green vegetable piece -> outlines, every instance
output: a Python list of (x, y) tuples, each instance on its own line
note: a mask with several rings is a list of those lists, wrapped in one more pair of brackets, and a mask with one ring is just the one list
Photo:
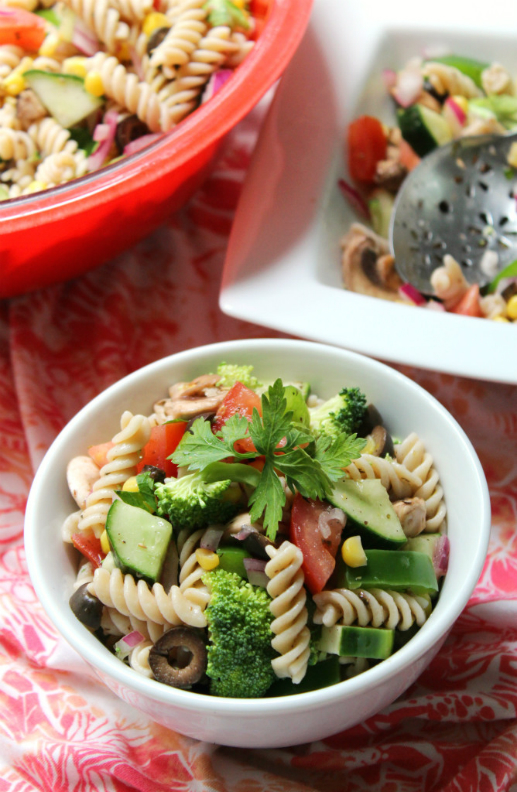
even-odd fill
[(502, 95), (492, 95), (488, 97), (477, 97), (469, 100), (469, 111), (484, 118), (494, 118), (508, 130), (515, 130), (517, 127), (517, 97), (504, 94)]
[(358, 387), (342, 388), (340, 393), (310, 411), (310, 421), (311, 427), (316, 436), (325, 434), (335, 438), (344, 433), (349, 434), (356, 433), (359, 429), (365, 416), (367, 406), (365, 394)]
[(284, 395), (287, 403), (286, 412), (292, 411), (293, 413), (292, 422), (303, 427), (308, 428), (310, 424), (309, 410), (307, 406), (306, 401), (300, 390), (294, 385), (285, 385)]
[(274, 697), (285, 696), (308, 692), (324, 688), (336, 684), (341, 681), (339, 658), (335, 655), (332, 656), (314, 665), (307, 668), (306, 674), (299, 684), (295, 684), (289, 679), (280, 679), (273, 684), (268, 692), (268, 697)]
[(398, 109), (397, 114), (397, 119), (403, 137), (420, 157), (423, 157), (439, 146), (443, 145), (452, 140), (452, 131), (447, 121), (442, 115), (419, 104), (415, 104), (405, 109)]
[(504, 278), (517, 277), (517, 259), (505, 267), (493, 280), (489, 285), (487, 290), (489, 294), (494, 293), (500, 281)]
[(376, 547), (396, 548), (404, 544), (407, 540), (397, 515), (394, 510), (388, 494), (380, 480), (376, 479), (367, 479), (360, 481), (355, 481), (348, 479), (343, 479), (335, 484), (331, 494), (328, 499), (334, 506), (343, 510), (348, 517), (347, 532), (358, 530), (366, 545), (374, 543)]
[(442, 539), (442, 534), (436, 533), (437, 534), (425, 533), (408, 539), (401, 549), (405, 551), (410, 551), (423, 553), (429, 556), (432, 560), (437, 543)]
[(371, 199), (368, 202), (373, 229), (379, 235), (387, 239), (389, 236), (389, 232), (394, 203), (394, 197), (391, 193), (384, 189), (379, 188), (373, 192)]
[(217, 387), (226, 388), (230, 388), (238, 382), (253, 390), (260, 386), (259, 380), (252, 374), (253, 370), (253, 365), (241, 365), (222, 362), (217, 366), (217, 375), (221, 378), (217, 383)]
[(168, 521), (137, 507), (132, 506), (116, 499), (109, 510), (106, 521), (106, 529), (115, 563), (124, 573), (129, 573), (152, 582), (156, 581), (160, 576), (167, 549), (172, 535), (172, 526)]
[(482, 88), (481, 74), (485, 69), (489, 67), (490, 63), (481, 62), (474, 59), (453, 55), (434, 58), (431, 61), (454, 67), (462, 73), (471, 78), (478, 88)]
[(59, 27), (61, 23), (60, 19), (53, 9), (41, 9), (34, 12), (37, 15), (44, 19), (48, 22), (57, 27)]
[[(98, 147), (98, 142), (94, 141), (92, 136), (89, 130), (83, 127), (74, 127), (68, 130), (70, 134), (70, 139), (75, 140), (77, 143), (79, 148), (85, 151), (85, 154), (88, 156), (94, 152)], [(112, 163), (115, 160), (111, 160)]]
[(211, 681), (210, 690), (212, 695), (237, 698), (253, 698), (263, 696), (276, 679), (271, 662), (277, 654), (270, 644), (272, 635), (270, 627), (273, 616), (270, 610), (271, 599), (265, 589), (250, 584), (237, 575), (218, 568), (205, 574), (202, 579), (210, 590), (211, 596), (205, 612), (208, 623), (209, 643), (207, 649), (208, 666), (206, 672)]
[(365, 627), (336, 625), (332, 627), (323, 627), (319, 648), (322, 651), (342, 657), (358, 657), (383, 660), (390, 656), (393, 650), (394, 640), (394, 630)]
[(245, 558), (251, 558), (251, 554), (243, 548), (236, 546), (226, 546), (217, 548), (217, 554), (219, 557), (219, 564), (217, 568), (227, 572), (239, 575), (242, 578), (247, 580), (247, 573), (243, 562)]
[(27, 84), (36, 94), (43, 105), (47, 110), (60, 125), (66, 128), (74, 126), (83, 120), (93, 112), (102, 106), (104, 102), (103, 98), (94, 96), (85, 90), (83, 79), (75, 75), (51, 73), (40, 70), (29, 70), (24, 73), (24, 78)]
[(404, 591), (409, 589), (416, 594), (435, 594), (438, 590), (438, 583), (431, 559), (428, 555), (420, 552), (397, 550), (373, 550), (366, 550), (367, 564), (361, 567), (353, 568), (346, 566), (345, 571), (345, 579), (342, 587), (353, 589), (362, 588), (368, 589), (372, 588), (391, 589), (398, 591)]

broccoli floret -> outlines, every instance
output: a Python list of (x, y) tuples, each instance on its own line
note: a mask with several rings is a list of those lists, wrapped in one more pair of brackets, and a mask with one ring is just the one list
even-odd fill
[(243, 698), (262, 697), (276, 678), (270, 661), (277, 655), (271, 645), (272, 633), (269, 627), (273, 618), (269, 606), (271, 600), (265, 589), (253, 586), (236, 574), (217, 569), (205, 574), (202, 579), (211, 591), (211, 597), (205, 612), (207, 618), (209, 635), (207, 674), (211, 680), (210, 692), (214, 695), (224, 697)]
[(217, 366), (217, 374), (221, 377), (217, 383), (218, 387), (225, 388), (230, 388), (238, 382), (240, 382), (247, 387), (251, 389), (255, 389), (261, 385), (258, 379), (252, 375), (253, 366), (249, 365), (239, 365), (222, 362)]
[(367, 403), (365, 394), (357, 387), (342, 389), (339, 394), (331, 398), (320, 406), (310, 410), (310, 425), (316, 435), (324, 434), (335, 437), (343, 433), (349, 434), (356, 433), (360, 428), (366, 413)]
[[(171, 478), (155, 485), (155, 494), (157, 498), (157, 515), (168, 517), (173, 525), (182, 528), (202, 528), (212, 524), (219, 524), (228, 522), (238, 513), (243, 505), (235, 500), (241, 496), (240, 489), (231, 486), (233, 482), (229, 479), (214, 481), (207, 481), (206, 468), (203, 472), (198, 471), (181, 477), (177, 479)], [(225, 463), (219, 463), (222, 468)]]

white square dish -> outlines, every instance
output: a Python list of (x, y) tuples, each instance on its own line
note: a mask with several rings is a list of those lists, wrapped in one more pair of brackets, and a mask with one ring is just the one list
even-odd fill
[(308, 32), (280, 84), (259, 138), (232, 229), (221, 287), (220, 308), (227, 314), (299, 336), (352, 349), (385, 360), (470, 377), (517, 384), (517, 328), (508, 324), (415, 308), (346, 291), (342, 286), (340, 240), (356, 217), (341, 196), (337, 180), (346, 174), (344, 141), (347, 124), (356, 116), (365, 112), (392, 121), (395, 113), (382, 83), (382, 68), (401, 68), (410, 57), (437, 48), (476, 58), (502, 62), (513, 74), (517, 74), (517, 52), (515, 48), (517, 8), (497, 0), (482, 9), (463, 2), (449, 3), (440, 0), (431, 7), (399, 0), (389, 5), (376, 0), (365, 3), (337, 0), (316, 0)]

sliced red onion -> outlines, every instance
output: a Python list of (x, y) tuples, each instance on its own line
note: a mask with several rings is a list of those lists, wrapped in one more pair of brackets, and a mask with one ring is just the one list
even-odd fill
[(233, 534), (233, 538), (239, 541), (243, 541), (248, 538), (251, 534), (258, 533), (258, 531), (251, 525), (243, 525), (237, 534)]
[(399, 294), (404, 298), (410, 300), (414, 304), (418, 306), (423, 306), (427, 304), (425, 297), (414, 287), (411, 284), (407, 283), (399, 287)]
[(447, 573), (449, 559), (450, 547), (450, 541), (446, 535), (442, 535), (437, 541), (433, 553), (433, 565), (437, 579), (443, 576)]
[(318, 519), (318, 527), (324, 540), (330, 538), (331, 534), (331, 523), (336, 522), (340, 528), (344, 527), (346, 520), (344, 512), (341, 509), (333, 508), (329, 510), (321, 512)]
[(390, 90), (395, 87), (397, 80), (397, 73), (392, 69), (385, 68), (382, 72), (382, 78), (384, 85), (387, 90)]
[(445, 102), (445, 106), (449, 108), (453, 112), (457, 119), (459, 123), (463, 126), (466, 120), (467, 116), (465, 112), (461, 106), (457, 102), (453, 97), (448, 97)]
[[(99, 145), (95, 152), (88, 157), (88, 170), (91, 172), (97, 170), (103, 166), (112, 146), (115, 137), (118, 120), (118, 115), (116, 111), (109, 111), (104, 115), (103, 123), (99, 125), (94, 129), (93, 135), (94, 141), (100, 139)], [(97, 134), (97, 130), (100, 125), (101, 129)], [(106, 127), (110, 130), (106, 133)]]
[(119, 658), (124, 659), (130, 654), (133, 649), (144, 641), (145, 637), (139, 631), (134, 631), (123, 637), (113, 645), (116, 653)]
[(426, 308), (438, 312), (446, 312), (445, 306), (441, 303), (436, 300), (435, 300), (430, 299), (427, 303)]
[(517, 277), (506, 277), (508, 278), (503, 278), (499, 281), (495, 290), (495, 294), (500, 294), (509, 286), (513, 284), (517, 285)]
[(443, 109), (443, 116), (451, 130), (454, 137), (456, 138), (460, 136), (466, 119), (466, 114), (457, 102), (451, 97), (449, 97), (444, 104)]
[(358, 191), (347, 183), (344, 179), (339, 179), (338, 185), (343, 195), (352, 208), (354, 209), (367, 220), (371, 219), (370, 211), (367, 204)]
[(233, 74), (233, 70), (229, 69), (221, 69), (213, 73), (208, 82), (202, 97), (202, 103), (204, 103), (214, 96), (223, 86)]
[(145, 72), (143, 68), (142, 59), (139, 55), (134, 47), (130, 47), (129, 50), (131, 61), (135, 69), (135, 73), (136, 73), (140, 82), (145, 81)]
[(99, 51), (99, 42), (96, 36), (85, 24), (80, 17), (77, 17), (75, 21), (71, 40), (75, 47), (86, 56), (93, 56)]
[(423, 78), (419, 69), (404, 69), (397, 74), (397, 81), (395, 86), (392, 90), (392, 95), (400, 106), (406, 108), (415, 103), (423, 89)]
[(249, 558), (244, 558), (243, 561), (246, 571), (249, 583), (266, 588), (269, 582), (269, 579), (265, 572), (265, 569), (267, 562), (261, 559)]
[(123, 154), (126, 156), (133, 154), (150, 145), (162, 137), (162, 133), (151, 133), (153, 134), (144, 135), (129, 143), (124, 147)]
[(200, 543), (200, 547), (207, 550), (214, 552), (218, 547), (222, 536), (224, 532), (224, 528), (209, 527), (203, 536)]

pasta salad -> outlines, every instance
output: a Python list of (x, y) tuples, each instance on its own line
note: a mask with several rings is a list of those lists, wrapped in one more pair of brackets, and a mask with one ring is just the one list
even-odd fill
[(70, 604), (75, 615), (110, 651), (139, 674), (174, 687), (208, 695), (237, 698), (289, 695), (329, 686), (364, 671), (396, 652), (421, 628), (432, 612), (448, 562), (445, 503), (434, 461), (415, 432), (398, 441), (391, 437), (379, 413), (359, 387), (345, 387), (326, 402), (311, 394), (308, 382), (259, 383), (250, 366), (221, 363), (215, 374), (201, 374), (192, 381), (175, 383), (147, 416), (124, 411), (117, 434), (70, 461), (66, 478), (77, 508), (62, 525), (63, 540), (78, 549), (80, 560)]
[(95, 171), (150, 144), (177, 125), (224, 84), (253, 47), (256, 24), (246, 0), (40, 0), (0, 0), (0, 201), (38, 192)]
[[(396, 125), (385, 125), (376, 117), (364, 115), (352, 121), (347, 129), (347, 145), (349, 172), (353, 185), (340, 179), (340, 186), (345, 197), (353, 206), (362, 220), (353, 224), (341, 242), (343, 283), (349, 290), (393, 301), (436, 310), (512, 323), (517, 320), (517, 261), (513, 262), (497, 275), (498, 255), (494, 250), (479, 251), (481, 267), (491, 282), (481, 289), (477, 284), (470, 285), (464, 276), (461, 263), (448, 254), (443, 256), (443, 263), (432, 274), (431, 283), (435, 295), (425, 296), (400, 278), (388, 244), (390, 221), (396, 195), (405, 178), (427, 154), (454, 139), (485, 134), (504, 134), (517, 128), (517, 85), (514, 78), (504, 66), (498, 63), (486, 63), (454, 55), (412, 59), (398, 73), (388, 68), (383, 73), (384, 84), (396, 106)], [(517, 144), (512, 144), (508, 158), (508, 178), (513, 178), (517, 169)]]

